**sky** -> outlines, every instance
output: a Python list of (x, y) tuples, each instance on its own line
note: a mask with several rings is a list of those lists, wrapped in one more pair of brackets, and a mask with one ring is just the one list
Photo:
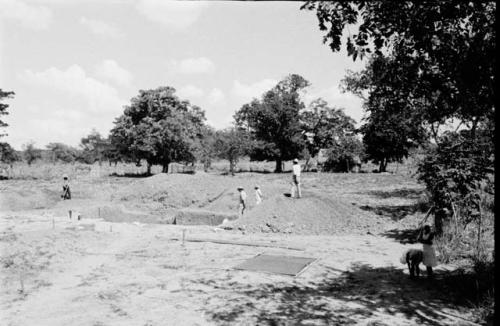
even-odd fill
[(324, 32), (320, 32), (315, 12), (299, 10), (302, 2), (266, 2), (131, 0), (0, 0), (0, 88), (6, 91), (15, 91), (15, 98), (4, 101), (9, 104), (9, 115), (0, 118), (10, 125), (3, 131), (9, 135), (1, 138), (19, 151), (27, 142), (34, 142), (36, 147), (41, 148), (52, 142), (60, 142), (77, 147), (81, 139), (95, 129), (104, 136), (108, 135), (115, 119), (123, 113), (123, 109), (139, 91), (164, 86), (174, 87), (178, 96), (202, 108), (205, 112), (207, 123), (218, 129), (230, 126), (235, 112), (244, 104), (260, 96), (289, 74), (295, 73), (305, 77), (311, 84), (302, 98), (307, 106), (315, 98), (322, 97), (333, 107), (344, 108), (345, 112), (359, 123), (363, 115), (361, 99), (349, 93), (342, 93), (338, 85), (348, 70), (358, 71), (363, 68), (364, 62), (351, 60), (344, 47), (336, 54), (322, 41)]

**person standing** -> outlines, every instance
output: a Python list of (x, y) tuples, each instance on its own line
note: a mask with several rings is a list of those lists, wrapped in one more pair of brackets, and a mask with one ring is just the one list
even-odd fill
[(298, 159), (294, 159), (293, 161), (292, 174), (292, 179), (291, 197), (294, 197), (295, 193), (295, 189), (297, 192), (297, 198), (301, 198), (301, 188), (300, 179), (301, 171), (301, 167), (298, 161)]
[(427, 275), (429, 279), (433, 279), (434, 277), (433, 271), (433, 267), (437, 266), (437, 260), (434, 247), (433, 246), (434, 232), (432, 232), (430, 225), (426, 224), (423, 228), (419, 236), (419, 240), (423, 245), (423, 259), (422, 263), (426, 266), (427, 271)]
[(63, 178), (63, 193), (61, 196), (61, 197), (63, 200), (67, 200), (71, 199), (71, 193), (68, 178), (69, 177), (65, 176)]
[(263, 196), (259, 186), (255, 186), (255, 193), (256, 201), (256, 205), (258, 205), (262, 202), (262, 198)]
[(239, 195), (239, 203), (238, 212), (240, 216), (241, 217), (242, 217), (246, 208), (246, 201), (247, 195), (243, 187), (238, 187)]

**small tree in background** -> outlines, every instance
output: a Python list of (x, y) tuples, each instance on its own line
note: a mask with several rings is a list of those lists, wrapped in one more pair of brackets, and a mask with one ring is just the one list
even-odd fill
[[(307, 140), (306, 147), (310, 157), (314, 157), (319, 153), (320, 149), (329, 149), (333, 161), (337, 162), (338, 158), (342, 157), (342, 160), (347, 159), (345, 155), (350, 155), (348, 147), (354, 142), (347, 136), (352, 134), (355, 130), (355, 121), (344, 113), (343, 109), (339, 109), (328, 106), (328, 103), (324, 100), (319, 98), (311, 102), (308, 108), (301, 113), (300, 117), (303, 130)], [(356, 151), (352, 150), (352, 155), (357, 155)], [(333, 158), (333, 155), (338, 155), (337, 158)], [(352, 156), (349, 160), (354, 160)]]
[(236, 166), (240, 158), (248, 153), (251, 148), (251, 139), (249, 134), (243, 129), (235, 127), (231, 127), (223, 130), (218, 130), (215, 134), (215, 142), (214, 147), (218, 157), (229, 161), (230, 166), (229, 170), (232, 175), (234, 175)]
[(78, 156), (78, 150), (70, 146), (66, 145), (62, 143), (49, 143), (46, 147), (49, 152), (50, 150), (50, 160), (54, 162), (59, 161), (66, 163), (71, 163), (75, 161)]
[(42, 157), (40, 149), (35, 148), (33, 140), (24, 145), (23, 146), (23, 157), (26, 162), (30, 165), (38, 159)]
[(107, 139), (103, 138), (97, 130), (93, 129), (90, 134), (82, 138), (81, 141), (80, 146), (82, 149), (80, 160), (88, 164), (92, 164), (97, 161), (101, 166), (102, 161), (106, 159), (105, 153), (109, 146)]
[(332, 146), (327, 149), (327, 160), (324, 164), (324, 170), (338, 172), (350, 172), (353, 166), (361, 163), (361, 161), (364, 157), (364, 147), (362, 142), (354, 135), (345, 135), (342, 137), (338, 138)]
[(4, 142), (0, 142), (0, 162), (7, 164), (12, 165), (12, 163), (20, 160), (19, 156), (16, 152), (9, 144)]
[(216, 137), (216, 130), (209, 126), (203, 126), (201, 132), (201, 136), (197, 138), (193, 146), (194, 150), (194, 155), (197, 161), (202, 162), (205, 172), (207, 172), (211, 165), (212, 161), (217, 155), (215, 147)]

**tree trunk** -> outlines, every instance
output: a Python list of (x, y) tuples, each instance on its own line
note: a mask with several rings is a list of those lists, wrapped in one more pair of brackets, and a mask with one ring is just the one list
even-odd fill
[(151, 175), (151, 170), (152, 164), (148, 162), (147, 163), (147, 174), (150, 175)]
[(171, 162), (165, 162), (167, 163), (163, 163), (162, 166), (162, 173), (168, 173), (169, 171), (169, 163)]
[(379, 173), (384, 172), (386, 172), (387, 162), (388, 161), (384, 158), (380, 161), (379, 168)]
[(229, 160), (230, 166), (230, 172), (233, 177), (235, 174), (235, 165), (236, 165), (234, 161), (233, 160)]
[(443, 221), (444, 221), (446, 217), (446, 213), (445, 210), (441, 209), (437, 210), (436, 210), (434, 214), (434, 224), (436, 232), (436, 235), (442, 235), (443, 231)]
[(283, 163), (281, 159), (278, 159), (276, 160), (275, 173), (281, 173), (283, 172), (283, 168), (282, 163)]

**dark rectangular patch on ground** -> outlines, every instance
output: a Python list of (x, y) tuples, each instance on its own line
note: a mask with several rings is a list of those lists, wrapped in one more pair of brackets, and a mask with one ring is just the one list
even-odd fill
[(234, 269), (266, 272), (271, 273), (289, 275), (294, 276), (298, 275), (301, 271), (314, 261), (317, 260), (314, 258), (287, 256), (260, 254), (255, 257), (249, 259), (234, 267)]

